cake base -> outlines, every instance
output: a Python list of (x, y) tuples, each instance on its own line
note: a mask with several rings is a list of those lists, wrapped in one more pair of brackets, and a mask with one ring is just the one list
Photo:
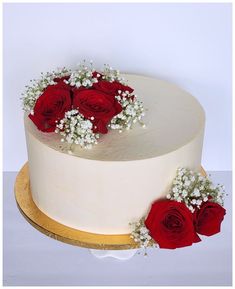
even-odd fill
[[(18, 174), (16, 179), (14, 188), (16, 201), (18, 206), (19, 210), (25, 218), (31, 225), (44, 234), (54, 239), (73, 245), (92, 249), (105, 250), (118, 250), (135, 249), (140, 246), (131, 239), (130, 234), (108, 235), (100, 234), (96, 234), (88, 232), (82, 231), (69, 227), (59, 223), (46, 215), (36, 206), (32, 198), (29, 182), (28, 164), (26, 163), (22, 168)], [(206, 173), (202, 167), (201, 172), (204, 176)]]

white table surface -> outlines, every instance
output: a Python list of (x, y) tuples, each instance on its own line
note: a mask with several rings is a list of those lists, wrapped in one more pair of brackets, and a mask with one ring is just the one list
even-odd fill
[(225, 219), (222, 224), (222, 233), (209, 237), (203, 237), (203, 241), (192, 246), (174, 250), (148, 249), (148, 256), (144, 257), (142, 251), (127, 262), (111, 258), (98, 259), (91, 255), (88, 249), (78, 247), (62, 243), (46, 236), (35, 229), (25, 220), (18, 210), (14, 198), (14, 184), (17, 172), (4, 172), (4, 216), (3, 239), (4, 245), (3, 252), (4, 256), (3, 267), (3, 285), (8, 286), (21, 285), (43, 286), (106, 285), (137, 285), (170, 285), (193, 285), (232, 285), (232, 201), (231, 172), (211, 172), (212, 178), (215, 183), (223, 183), (229, 195), (226, 199), (225, 204), (227, 212)]

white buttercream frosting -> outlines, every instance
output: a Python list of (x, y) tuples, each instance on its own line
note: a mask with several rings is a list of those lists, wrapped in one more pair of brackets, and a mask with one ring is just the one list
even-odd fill
[(161, 80), (135, 75), (125, 75), (129, 85), (133, 87), (139, 99), (143, 101), (146, 109), (146, 115), (143, 120), (147, 124), (145, 129), (137, 124), (130, 130), (120, 133), (116, 131), (111, 131), (107, 134), (101, 136), (97, 145), (90, 150), (83, 149), (78, 146), (74, 146), (73, 155), (68, 154), (68, 145), (60, 143), (60, 136), (53, 133), (41, 133), (26, 115), (25, 124), (30, 172), (30, 182), (33, 198), (37, 206), (50, 217), (66, 225), (89, 232), (109, 234), (130, 233), (129, 223), (140, 219), (148, 210), (152, 202), (162, 196), (166, 195), (178, 167), (188, 167), (195, 170), (200, 168), (205, 119), (205, 115), (201, 106), (195, 98), (175, 85)]

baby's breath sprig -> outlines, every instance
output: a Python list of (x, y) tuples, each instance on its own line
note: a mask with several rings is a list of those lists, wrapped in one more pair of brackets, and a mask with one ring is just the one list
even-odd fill
[(125, 85), (126, 85), (126, 83), (123, 77), (121, 77), (120, 72), (119, 70), (116, 70), (112, 68), (112, 67), (107, 64), (104, 64), (104, 67), (102, 73), (102, 79), (111, 82), (117, 81)]
[(147, 255), (146, 252), (146, 248), (149, 247), (157, 246), (156, 242), (155, 242), (149, 234), (149, 230), (147, 228), (144, 223), (145, 219), (144, 217), (137, 222), (133, 222), (128, 224), (132, 227), (131, 237), (135, 242), (139, 244), (140, 247), (145, 249), (145, 255)]
[(98, 80), (97, 77), (93, 76), (93, 74), (95, 70), (93, 67), (93, 64), (91, 60), (89, 64), (86, 64), (86, 63), (85, 59), (83, 62), (79, 64), (78, 69), (72, 72), (70, 77), (67, 83), (78, 88), (82, 86), (88, 88), (92, 86), (94, 82), (95, 83), (99, 81)]
[(22, 97), (21, 98), (22, 102), (23, 110), (32, 114), (34, 113), (33, 109), (37, 99), (38, 99), (48, 85), (53, 85), (57, 83), (53, 80), (56, 78), (61, 78), (69, 75), (70, 74), (70, 70), (69, 70), (64, 67), (62, 69), (58, 69), (55, 71), (45, 73), (41, 73), (41, 78), (39, 79), (34, 79), (30, 81), (32, 85), (27, 85), (24, 93), (22, 93)]
[(173, 182), (173, 184), (167, 196), (167, 199), (174, 200), (180, 202), (184, 202), (191, 212), (194, 212), (197, 207), (199, 210), (204, 201), (205, 202), (209, 200), (213, 202), (217, 203), (223, 206), (225, 193), (224, 186), (219, 184), (215, 187), (212, 182), (208, 176), (203, 176), (199, 173), (194, 172), (186, 168), (180, 168), (177, 170), (177, 174)]
[(76, 144), (80, 145), (80, 147), (87, 149), (91, 149), (94, 144), (97, 144), (97, 139), (99, 138), (99, 134), (95, 134), (92, 130), (93, 125), (91, 121), (87, 119), (85, 119), (83, 115), (80, 114), (78, 110), (74, 109), (69, 111), (65, 113), (65, 117), (61, 120), (59, 122), (56, 126), (56, 128), (55, 132), (60, 134), (62, 136), (61, 141), (62, 142), (67, 142), (70, 144)]
[(118, 100), (121, 105), (123, 110), (111, 120), (109, 126), (111, 129), (118, 130), (121, 132), (125, 129), (128, 130), (132, 128), (133, 124), (137, 123), (137, 122), (143, 127), (145, 127), (145, 124), (141, 121), (143, 116), (145, 115), (145, 110), (142, 102), (138, 100), (136, 96), (131, 94), (127, 91), (124, 92), (120, 90), (117, 92), (119, 93), (116, 97), (117, 101)]

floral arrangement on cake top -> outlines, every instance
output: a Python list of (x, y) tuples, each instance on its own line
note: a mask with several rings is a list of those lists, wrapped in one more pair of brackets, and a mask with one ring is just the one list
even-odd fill
[(167, 249), (174, 249), (188, 246), (201, 241), (199, 235), (211, 236), (220, 232), (221, 223), (227, 211), (223, 208), (225, 191), (224, 186), (220, 185), (214, 186), (208, 176), (203, 176), (199, 173), (197, 173), (185, 168), (179, 168), (170, 190), (165, 199), (157, 200), (152, 204), (148, 214), (136, 222), (130, 224), (133, 229), (130, 237), (143, 248), (154, 246)]
[(141, 126), (145, 126), (142, 121), (145, 111), (142, 103), (134, 93), (134, 89), (130, 87), (120, 75), (119, 71), (113, 69), (108, 65), (104, 65), (104, 69), (100, 72), (93, 68), (92, 62), (87, 66), (85, 61), (80, 64), (76, 70), (72, 71), (65, 68), (50, 73), (42, 74), (40, 80), (33, 80), (31, 86), (26, 86), (26, 90), (22, 97), (24, 111), (29, 112), (29, 117), (40, 131), (49, 133), (53, 132), (58, 133), (62, 136), (61, 141), (80, 145), (81, 147), (89, 149), (97, 142), (101, 134), (107, 134), (109, 129), (122, 131), (131, 129), (134, 123), (139, 122)]

